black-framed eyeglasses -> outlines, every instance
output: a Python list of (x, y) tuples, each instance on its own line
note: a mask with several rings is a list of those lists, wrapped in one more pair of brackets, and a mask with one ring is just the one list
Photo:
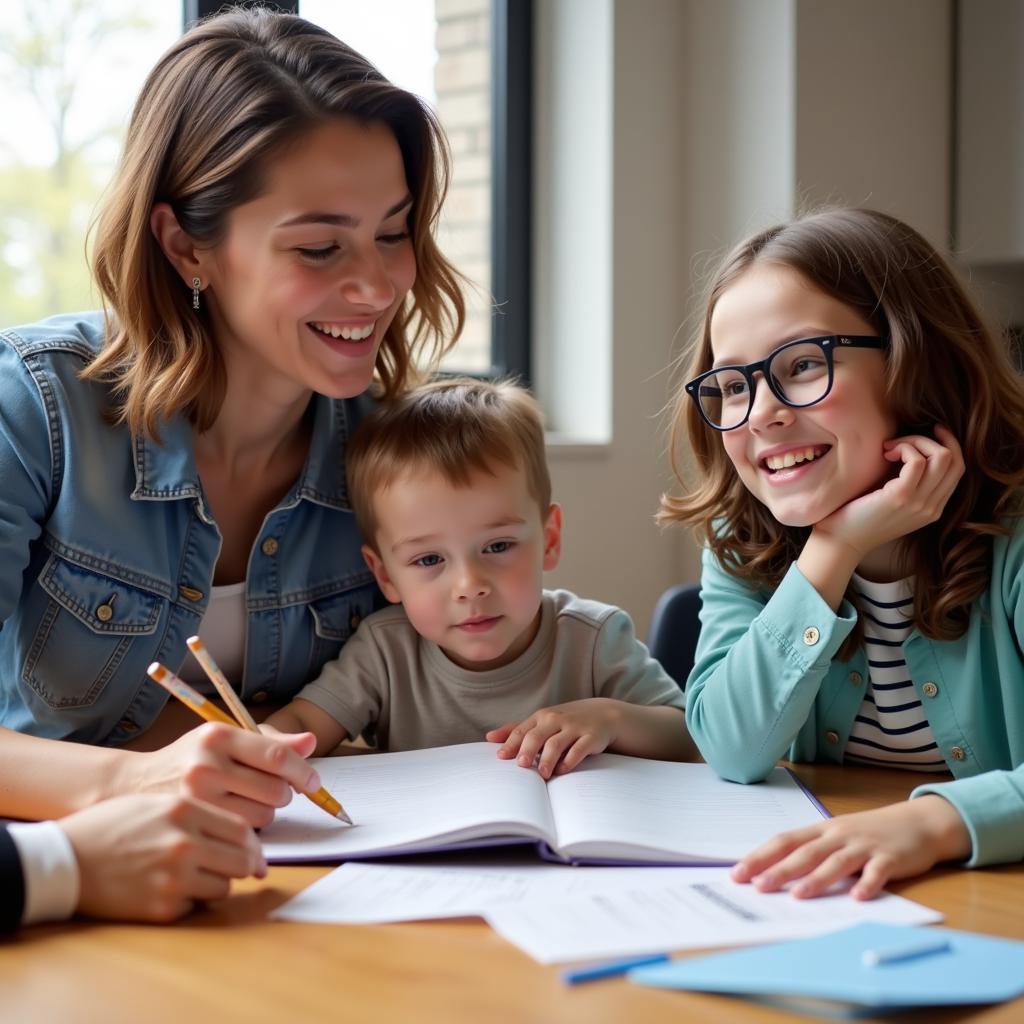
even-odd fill
[(716, 367), (698, 376), (685, 385), (685, 390), (695, 402), (704, 421), (715, 430), (724, 431), (735, 429), (746, 423), (754, 402), (756, 386), (755, 373), (760, 372), (774, 395), (783, 403), (796, 409), (814, 405), (826, 398), (834, 384), (834, 352), (838, 347), (886, 349), (886, 339), (876, 336), (830, 335), (796, 340), (785, 344), (770, 353), (765, 359), (747, 364)]

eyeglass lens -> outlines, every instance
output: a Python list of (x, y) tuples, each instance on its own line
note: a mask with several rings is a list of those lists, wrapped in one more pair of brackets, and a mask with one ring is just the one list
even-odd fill
[[(771, 375), (775, 390), (786, 402), (795, 406), (805, 406), (822, 400), (829, 391), (829, 371), (826, 353), (817, 342), (801, 342), (783, 347), (772, 356), (766, 369)], [(726, 367), (700, 381), (698, 395), (702, 411), (709, 421), (723, 429), (729, 429), (741, 425), (751, 405), (750, 384), (746, 376), (738, 369)]]

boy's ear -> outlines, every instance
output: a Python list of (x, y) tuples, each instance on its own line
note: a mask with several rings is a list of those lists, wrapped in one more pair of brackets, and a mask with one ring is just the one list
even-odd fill
[(387, 600), (393, 603), (401, 603), (401, 598), (389, 575), (381, 557), (370, 545), (364, 544), (361, 549), (365, 561), (374, 575), (379, 587)]
[(544, 553), (543, 570), (548, 571), (555, 569), (559, 563), (561, 551), (561, 539), (563, 520), (561, 506), (555, 502), (549, 506), (544, 526)]

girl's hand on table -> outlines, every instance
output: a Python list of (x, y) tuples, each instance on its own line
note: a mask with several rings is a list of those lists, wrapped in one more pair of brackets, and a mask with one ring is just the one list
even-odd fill
[(836, 883), (859, 872), (861, 876), (850, 891), (855, 899), (872, 899), (889, 881), (923, 874), (940, 861), (966, 859), (972, 850), (968, 829), (953, 805), (938, 795), (930, 794), (874, 810), (843, 815), (815, 825), (780, 834), (740, 860), (730, 873), (737, 882), (750, 882), (761, 891), (775, 891), (793, 881), (792, 895), (803, 898), (821, 895)]

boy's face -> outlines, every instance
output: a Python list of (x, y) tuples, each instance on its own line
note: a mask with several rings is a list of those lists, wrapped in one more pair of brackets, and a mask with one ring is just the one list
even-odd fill
[(417, 633), (439, 645), (450, 659), (460, 667), (481, 670), (498, 667), (514, 660), (529, 646), (538, 629), (543, 571), (556, 567), (560, 553), (561, 509), (553, 504), (543, 516), (527, 485), (523, 470), (497, 464), (493, 473), (474, 473), (467, 487), (454, 487), (433, 471), (411, 472), (394, 481), (373, 499), (377, 520), (376, 551), (365, 545), (363, 552), (387, 599), (402, 603)]

